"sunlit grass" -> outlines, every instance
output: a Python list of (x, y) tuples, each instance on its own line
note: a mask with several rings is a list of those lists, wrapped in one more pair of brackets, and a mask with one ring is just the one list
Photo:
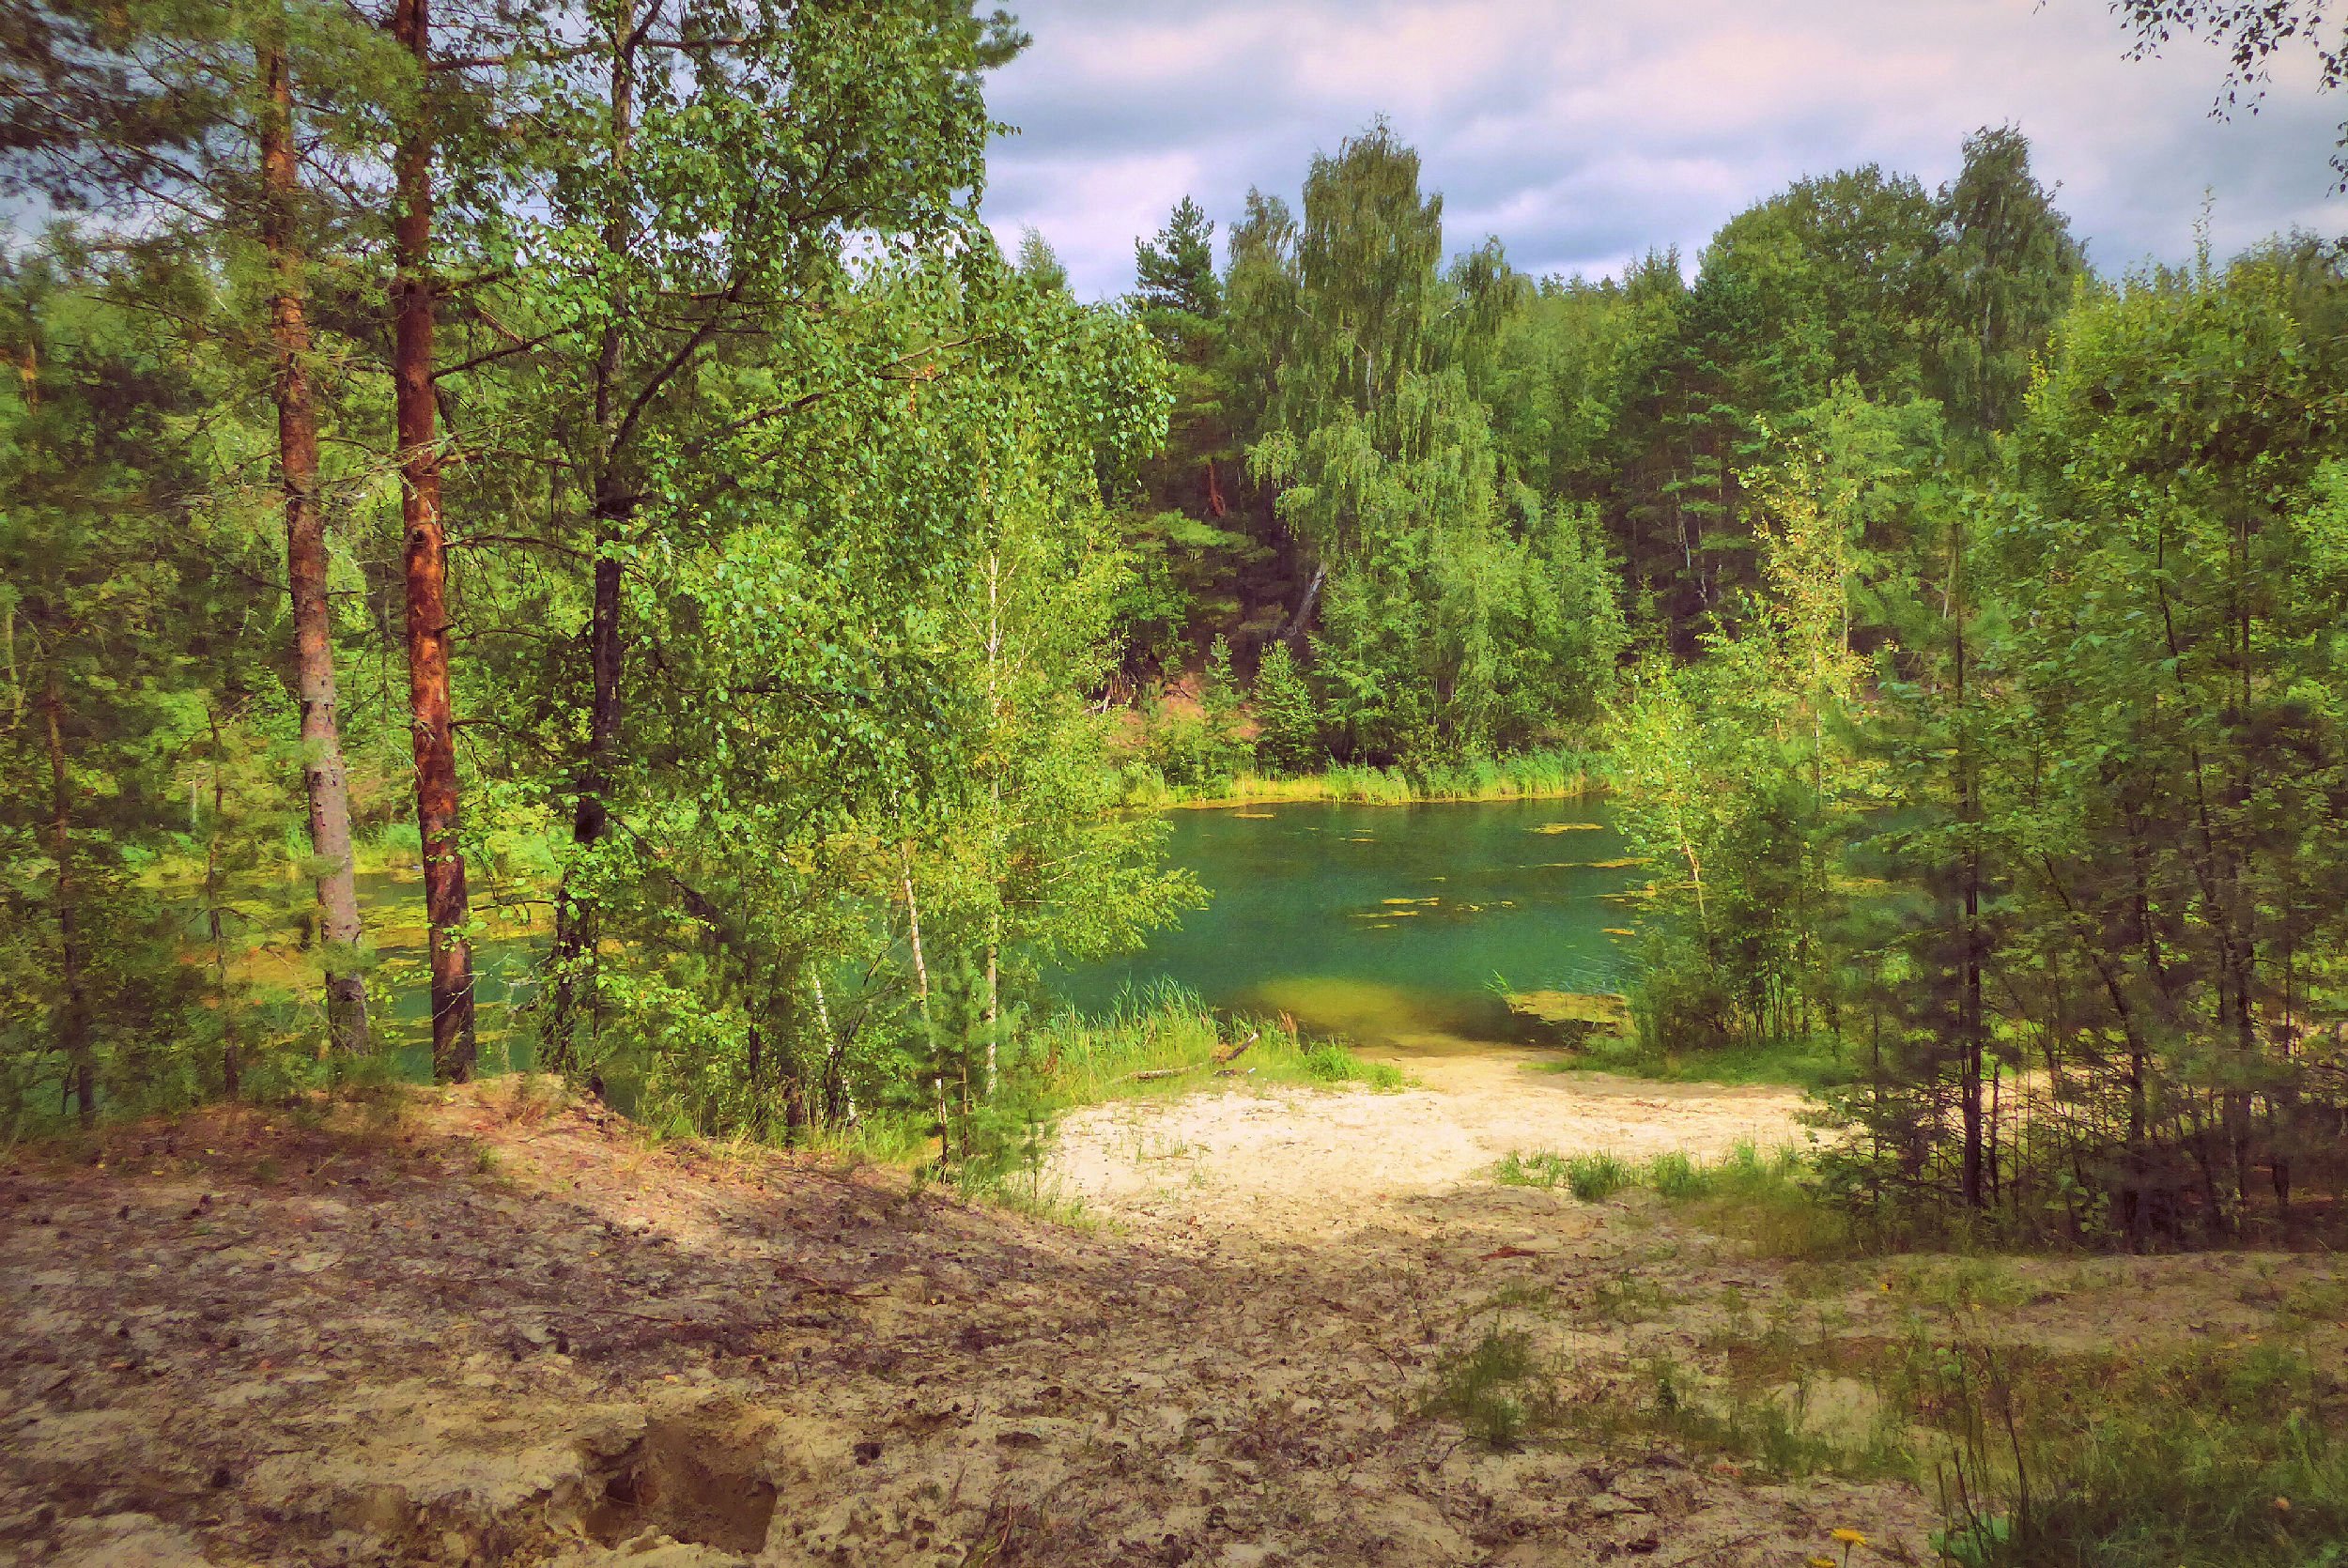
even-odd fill
[(1429, 801), (1481, 801), (1580, 797), (1597, 792), (1605, 786), (1603, 759), (1577, 751), (1558, 749), (1514, 756), (1404, 767), (1338, 766), (1305, 776), (1276, 777), (1249, 773), (1198, 786), (1174, 786), (1144, 764), (1127, 769), (1126, 805), (1153, 807), (1320, 802), (1370, 805), (1397, 805)]
[(1658, 1050), (1638, 1038), (1593, 1034), (1569, 1054), (1540, 1062), (1539, 1070), (1563, 1073), (1599, 1071), (1665, 1082), (1721, 1084), (1726, 1085), (1780, 1084), (1816, 1090), (1849, 1083), (1860, 1068), (1856, 1056), (1825, 1038), (1710, 1050)]

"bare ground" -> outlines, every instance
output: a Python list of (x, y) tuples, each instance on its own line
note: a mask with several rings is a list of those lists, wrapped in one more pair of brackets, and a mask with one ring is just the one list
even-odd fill
[[(1421, 1087), (1399, 1094), (1229, 1091), (1072, 1117), (1050, 1179), (1103, 1225), (1071, 1229), (914, 1191), (892, 1173), (641, 1142), (596, 1108), (553, 1108), (514, 1081), (317, 1119), (228, 1112), (115, 1134), (77, 1155), (21, 1152), (0, 1173), (0, 1562), (98, 1564), (471, 1562), (765, 1563), (1782, 1564), (1804, 1561), (1838, 1525), (1865, 1530), (1874, 1560), (1923, 1561), (1929, 1501), (1905, 1483), (1772, 1480), (1729, 1459), (1599, 1428), (1491, 1453), (1423, 1405), (1441, 1363), (1521, 1301), (1542, 1299), (1544, 1345), (1569, 1403), (1596, 1409), (1633, 1392), (1641, 1356), (1707, 1344), (1730, 1311), (1793, 1296), (1786, 1268), (1750, 1259), (1640, 1198), (1586, 1207), (1561, 1193), (1496, 1187), (1480, 1174), (1509, 1148), (1712, 1151), (1791, 1133), (1789, 1095), (1552, 1079), (1504, 1060), (1420, 1062)], [(2257, 1332), (2270, 1301), (2320, 1264), (2237, 1255), (2075, 1267), (2013, 1309), (2013, 1331), (2045, 1336)], [(1880, 1314), (1872, 1270), (1800, 1291)]]

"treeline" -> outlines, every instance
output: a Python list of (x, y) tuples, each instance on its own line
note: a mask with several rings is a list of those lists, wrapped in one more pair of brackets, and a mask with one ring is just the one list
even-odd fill
[[(1381, 124), (1311, 165), (1300, 218), (1254, 194), (1216, 271), (1206, 216), (1187, 201), (1140, 251), (1135, 313), (1177, 365), (1170, 440), (1127, 517), (1146, 569), (1125, 610), (1129, 679), (1198, 669), (1196, 709), (1169, 701), (1142, 732), (1149, 759), (1173, 780), (1369, 761), (1421, 769), (1606, 733), (1624, 814), (1655, 865), (1636, 1004), (1648, 1052), (1736, 1051), (1817, 1058), (1866, 1135), (1829, 1161), (1846, 1197), (1900, 1225), (1967, 1208), (2025, 1230), (2136, 1242), (2233, 1237), (2248, 1222), (2328, 1210), (2348, 1170), (2344, 891), (2348, 893), (2348, 578), (2342, 575), (2348, 288), (2339, 246), (2285, 238), (2234, 263), (2096, 279), (2016, 130), (1983, 130), (1939, 192), (1872, 166), (1800, 182), (1724, 224), (1689, 278), (1667, 252), (1602, 282), (1523, 278), (1491, 242), (1450, 258), (1414, 156)], [(1253, 666), (1254, 734), (1241, 721), (1234, 665)]]
[[(531, 1053), (626, 1102), (698, 1127), (773, 1130), (891, 1115), (959, 1152), (1006, 1065), (997, 1056), (1048, 962), (1127, 944), (1190, 895), (1156, 860), (1154, 824), (1114, 817), (1096, 704), (1124, 557), (1101, 495), (1162, 439), (1165, 366), (1137, 325), (1033, 284), (998, 253), (981, 222), (987, 73), (1025, 40), (959, 0), (841, 5), (616, 0), (581, 7), (42, 2), (10, 12), (0, 161), (9, 194), (54, 222), (0, 265), (0, 617), (7, 628), (0, 696), (0, 1135), (218, 1093), (271, 1093), (374, 1070), (403, 1046), (375, 945), (403, 927), (429, 952), (431, 1070), (450, 1081)], [(477, 1023), (475, 946), (525, 936), (545, 957), (525, 1013)], [(409, 865), (394, 906), (361, 907), (361, 863)]]
[(2252, 1224), (2333, 1215), (2348, 1168), (2347, 973), (2348, 565), (2341, 417), (2348, 412), (2347, 283), (2336, 247), (2291, 241), (2251, 256), (2089, 290), (2060, 323), (2008, 435), (1970, 455), (1947, 424), (1849, 394), (1750, 476), (1763, 587), (1749, 616), (1714, 633), (1699, 661), (1639, 666), (1616, 737), (1627, 807), (1661, 866), (1642, 1020), (1657, 1039), (1686, 1045), (1831, 1041), (1857, 1077), (1837, 1098), (1865, 1136), (1829, 1162), (1849, 1197), (1900, 1224), (1954, 1204), (2027, 1231), (2135, 1243), (2233, 1237)]
[[(428, 955), (432, 1071), (476, 1070), (476, 943), (526, 937), (539, 978), (494, 1042), (689, 1125), (775, 1132), (887, 1115), (950, 1155), (1012, 1135), (1021, 1028), (1053, 963), (1132, 944), (1194, 896), (1120, 803), (1141, 767), (1178, 786), (1348, 761), (1467, 776), (1495, 757), (1611, 747), (1624, 813), (1655, 866), (1636, 1013), (1648, 1049), (1825, 1053), (1866, 1136), (1831, 1159), (1847, 1196), (1895, 1220), (1954, 1207), (2090, 1238), (2209, 1238), (2336, 1200), (2348, 1136), (2340, 1049), (2348, 545), (2342, 255), (2311, 240), (2121, 281), (2093, 278), (2016, 131), (1983, 131), (1940, 191), (1871, 167), (1803, 182), (1730, 221), (1688, 273), (1666, 253), (1604, 281), (1526, 279), (1492, 244), (1454, 252), (1413, 154), (1380, 124), (1311, 164), (1299, 208), (1252, 195), (1217, 268), (1209, 217), (1187, 201), (1139, 251), (1133, 300), (1082, 307), (1038, 237), (1005, 258), (981, 225), (985, 75), (1023, 40), (956, 0), (451, 8), (43, 2), (10, 16), (0, 175), (56, 222), (0, 275), (0, 1115), (10, 1130), (382, 1069), (398, 1044), (378, 945), (404, 925)], [(404, 916), (361, 907), (359, 869), (411, 863)]]
[[(1735, 622), (1762, 578), (1748, 473), (1850, 392), (1942, 427), (1954, 450), (1976, 453), (2019, 412), (2032, 361), (2082, 280), (2082, 256), (2014, 130), (1986, 130), (1966, 144), (1962, 174), (1939, 192), (1871, 166), (1802, 182), (1728, 222), (1689, 282), (1676, 253), (1651, 253), (1613, 280), (1532, 279), (1509, 267), (1495, 240), (1446, 259), (1440, 196), (1423, 192), (1417, 157), (1381, 123), (1310, 166), (1299, 217), (1278, 199), (1252, 193), (1217, 272), (1207, 215), (1186, 200), (1137, 252), (1140, 286), (1132, 306), (1177, 366), (1170, 438), (1127, 517), (1143, 570), (1125, 605), (1126, 672), (1136, 689), (1211, 663), (1218, 635), (1244, 669), (1267, 657), (1281, 720), (1258, 763), (1278, 771), (1360, 761), (1420, 766), (1581, 740), (1603, 710), (1630, 644), (1691, 654), (1710, 629)], [(1189, 709), (1165, 714), (1150, 737), (1157, 762), (1182, 782), (1215, 760), (1244, 766), (1245, 753), (1198, 744)]]

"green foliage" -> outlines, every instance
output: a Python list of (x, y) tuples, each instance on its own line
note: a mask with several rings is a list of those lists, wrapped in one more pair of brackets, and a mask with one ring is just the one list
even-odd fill
[(1494, 1179), (1502, 1184), (1552, 1189), (1566, 1186), (1577, 1200), (1586, 1203), (1600, 1202), (1631, 1184), (1635, 1173), (1621, 1158), (1603, 1151), (1569, 1157), (1543, 1153), (1526, 1156), (1513, 1153), (1504, 1158), (1494, 1171)]
[(1969, 1334), (1916, 1359), (1921, 1407), (1932, 1413), (1948, 1449), (1939, 1475), (1950, 1521), (1937, 1542), (1952, 1561), (1985, 1568), (2021, 1568), (2043, 1563), (2085, 1563), (2099, 1568), (2150, 1568), (2183, 1561), (2239, 1563), (2248, 1568), (2308, 1568), (2338, 1561), (2340, 1543), (2348, 1537), (2348, 1452), (2329, 1417), (2348, 1389), (2301, 1349), (2274, 1345), (2237, 1355), (2217, 1352), (2062, 1358), (2002, 1349)]
[[(845, 10), (695, 8), (693, 27), (556, 23), (526, 8), (452, 16), (430, 72), (359, 15), (325, 7), (43, 6), (9, 60), (0, 180), (89, 220), (8, 264), (5, 472), (6, 1095), (14, 1124), (303, 1079), (320, 972), (364, 960), (313, 940), (276, 561), (271, 386), (293, 353), (317, 394), (333, 659), (359, 839), (387, 860), (412, 853), (399, 531), (377, 316), (393, 142), (426, 129), (440, 195), (438, 398), (474, 930), (549, 949), (521, 1048), (677, 1125), (794, 1138), (886, 1123), (967, 1171), (1036, 1136), (1012, 1060), (1050, 1017), (1053, 966), (1130, 946), (1197, 897), (1132, 804), (1202, 797), (1391, 799), (1566, 792), (1605, 776), (1653, 876), (1643, 895), (1634, 1042), (1593, 1041), (1576, 1064), (1827, 1084), (1861, 1130), (1808, 1186), (1855, 1236), (1978, 1231), (2141, 1246), (2299, 1225), (2347, 1181), (2338, 1054), (2348, 988), (2348, 290), (2336, 247), (2284, 241), (2232, 265), (2096, 284), (2015, 131), (1983, 129), (1941, 191), (1871, 165), (1804, 179), (1728, 221), (1694, 263), (1655, 252), (1608, 280), (1523, 278), (1491, 243), (1451, 255), (1417, 156), (1380, 121), (1308, 167), (1300, 208), (1251, 192), (1218, 275), (1210, 217), (1186, 198), (1137, 250), (1134, 299), (1085, 307), (1039, 235), (1006, 258), (982, 223), (986, 75), (1023, 42), (1006, 18), (900, 0)], [(294, 190), (256, 197), (270, 60), (292, 72)], [(1377, 1077), (1335, 1047), (1312, 1047), (1292, 1070)]]
[(1135, 241), (1138, 300), (1147, 319), (1151, 312), (1201, 322), (1219, 314), (1222, 299), (1220, 283), (1215, 273), (1212, 239), (1214, 225), (1192, 198), (1184, 195), (1173, 210), (1166, 224), (1154, 238)]
[[(208, 430), (202, 412), (217, 387), (185, 373), (186, 345), (170, 328), (110, 297), (115, 277), (75, 257), (32, 257), (0, 276), (0, 340), (21, 370), (0, 392), (0, 625), (6, 632), (0, 695), (0, 842), (8, 868), (0, 894), (0, 1134), (178, 1102), (231, 1085), (240, 1069), (269, 1071), (299, 1029), (290, 1008), (257, 1006), (245, 982), (262, 944), (293, 937), (291, 913), (252, 884), (285, 865), (276, 847), (289, 820), (287, 749), (270, 746), (269, 729), (290, 715), (283, 690), (235, 658), (224, 629), (274, 623), (267, 524), (232, 498), (207, 497), (202, 479), (220, 441), (236, 450), (236, 423)], [(183, 280), (201, 311), (201, 280)]]
[(1345, 1045), (1323, 1039), (1304, 1049), (1303, 1068), (1314, 1080), (1328, 1084), (1359, 1082), (1375, 1090), (1389, 1092), (1402, 1088), (1406, 1078), (1400, 1068), (1389, 1063), (1366, 1061)]
[(1962, 172), (1939, 192), (1940, 243), (1934, 260), (1936, 309), (1927, 349), (1933, 391), (1956, 420), (1977, 432), (2007, 429), (2022, 410), (2033, 361), (2044, 350), (2085, 272), (2084, 255), (2047, 191), (2031, 175), (2028, 141), (2011, 126), (1981, 130), (1966, 141)]
[(1288, 643), (1275, 641), (1263, 652), (1250, 693), (1251, 706), (1258, 731), (1255, 748), (1257, 761), (1274, 777), (1305, 773), (1326, 761), (1327, 754), (1321, 743), (1321, 722), (1317, 699), (1299, 669)]
[(1037, 228), (1030, 226), (1023, 229), (1014, 260), (1015, 269), (1022, 278), (1042, 294), (1067, 294), (1070, 290), (1069, 277), (1057, 254)]
[[(1008, 263), (975, 217), (987, 134), (982, 79), (1022, 42), (1005, 21), (909, 0), (853, 10), (666, 9), (548, 38), (528, 9), (444, 18), (429, 113), (416, 103), (416, 62), (367, 18), (311, 8), (55, 8), (6, 69), (52, 99), (15, 107), (0, 180), (129, 216), (101, 277), (64, 230), (9, 300), (6, 548), (13, 794), (5, 1082), (10, 1125), (78, 1087), (85, 1113), (293, 1084), (322, 953), (294, 918), (286, 872), (302, 870), (291, 708), (275, 677), (286, 636), (265, 355), (285, 303), (310, 303), (344, 734), (361, 839), (388, 861), (412, 856), (395, 495), (376, 455), (393, 445), (373, 312), (392, 140), (428, 119), (441, 205), (434, 266), (468, 284), (439, 301), (441, 482), (461, 630), (454, 679), (479, 935), (552, 944), (531, 1029), (551, 1061), (665, 1125), (801, 1137), (813, 1124), (927, 1113), (955, 1155), (984, 1140), (1003, 1047), (1027, 1022), (1047, 966), (1126, 945), (1197, 893), (1157, 865), (1157, 826), (1121, 812), (1097, 704), (1135, 562), (1103, 494), (1127, 483), (1164, 437), (1168, 371), (1159, 345), (1116, 310), (1077, 306), (1040, 240)], [(294, 81), (294, 193), (255, 198), (264, 52), (282, 43)]]
[(1125, 801), (1133, 806), (1209, 805), (1311, 800), (1392, 805), (1435, 800), (1486, 800), (1576, 797), (1602, 789), (1612, 775), (1608, 757), (1560, 748), (1518, 754), (1505, 759), (1485, 758), (1390, 768), (1344, 765), (1282, 778), (1247, 774), (1186, 787), (1174, 784), (1163, 772), (1146, 764), (1128, 768), (1124, 780)]

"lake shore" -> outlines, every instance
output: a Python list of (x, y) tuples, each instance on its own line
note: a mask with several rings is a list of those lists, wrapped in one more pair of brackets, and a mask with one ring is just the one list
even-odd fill
[(1421, 768), (1339, 766), (1309, 774), (1277, 776), (1246, 773), (1202, 787), (1169, 785), (1151, 775), (1130, 785), (1125, 803), (1130, 807), (1177, 809), (1316, 802), (1362, 805), (1396, 805), (1589, 798), (1606, 792), (1610, 775), (1602, 754), (1560, 750), (1504, 759), (1478, 759)]

